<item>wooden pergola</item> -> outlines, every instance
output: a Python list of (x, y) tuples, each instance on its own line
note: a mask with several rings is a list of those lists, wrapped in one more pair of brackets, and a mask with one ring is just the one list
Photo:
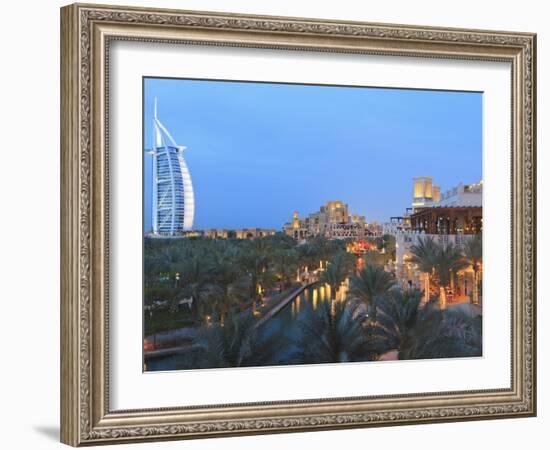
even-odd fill
[(420, 209), (410, 216), (410, 223), (412, 231), (422, 231), (428, 234), (475, 234), (481, 232), (483, 223), (482, 218), (482, 207), (476, 206), (453, 206), (445, 207), (428, 207)]

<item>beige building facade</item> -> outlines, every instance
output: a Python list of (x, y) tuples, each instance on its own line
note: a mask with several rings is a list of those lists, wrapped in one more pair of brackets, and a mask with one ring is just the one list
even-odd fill
[(314, 236), (324, 236), (330, 239), (363, 239), (371, 234), (365, 216), (356, 214), (350, 214), (348, 205), (344, 202), (340, 200), (334, 200), (322, 205), (318, 211), (310, 214), (305, 217), (300, 217), (298, 211), (294, 211), (291, 221), (283, 226), (284, 233), (298, 240), (302, 240)]

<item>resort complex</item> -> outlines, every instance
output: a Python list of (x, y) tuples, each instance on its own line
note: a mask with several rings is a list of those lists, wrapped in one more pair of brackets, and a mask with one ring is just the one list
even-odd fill
[(252, 239), (275, 235), (277, 230), (273, 229), (259, 228), (242, 228), (240, 229), (222, 229), (184, 230), (177, 232), (170, 236), (151, 233), (147, 234), (147, 237), (154, 238), (200, 238), (223, 239)]
[(395, 237), (396, 253), (393, 270), (399, 283), (404, 287), (414, 287), (424, 291), (424, 297), (427, 301), (431, 295), (437, 294), (429, 280), (432, 274), (421, 270), (413, 251), (427, 242), (432, 242), (442, 247), (451, 246), (468, 249), (475, 244), (479, 253), (479, 258), (470, 258), (470, 264), (465, 265), (449, 278), (449, 286), (445, 286), (445, 292), (440, 292), (442, 302), (450, 303), (470, 302), (477, 304), (481, 303), (479, 286), (482, 274), (481, 243), (476, 242), (481, 235), (483, 222), (482, 215), (482, 181), (468, 185), (460, 184), (442, 193), (432, 185), (431, 177), (414, 178), (414, 193), (412, 207), (406, 209), (405, 215), (391, 218), (390, 222), (384, 225), (383, 233)]
[(283, 228), (284, 233), (298, 240), (303, 240), (309, 237), (318, 236), (323, 236), (329, 239), (364, 239), (369, 236), (373, 236), (380, 232), (380, 226), (376, 223), (370, 224), (366, 222), (365, 216), (349, 213), (348, 205), (342, 201), (341, 200), (331, 201), (320, 207), (319, 211), (310, 214), (303, 218), (299, 217), (299, 213), (295, 211), (290, 222), (285, 224)]
[[(342, 199), (329, 201), (304, 217), (296, 211), (282, 228), (192, 229), (194, 205), (189, 175), (181, 152), (155, 115), (158, 135), (154, 151), (157, 170), (153, 232), (145, 235), (144, 296), (144, 366), (146, 370), (157, 370), (384, 360), (433, 358), (481, 355), (482, 256), (482, 183), (460, 184), (445, 191), (433, 185), (431, 177), (414, 177), (411, 202), (402, 216), (391, 217), (387, 223), (368, 222), (364, 215), (353, 213)], [(161, 206), (175, 194), (174, 207)], [(168, 164), (169, 154), (179, 165)]]

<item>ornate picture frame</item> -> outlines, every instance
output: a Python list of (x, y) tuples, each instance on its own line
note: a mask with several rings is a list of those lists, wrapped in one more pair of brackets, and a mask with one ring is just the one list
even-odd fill
[[(158, 440), (306, 431), (361, 427), (534, 416), (536, 412), (536, 311), (536, 35), (528, 33), (441, 28), (218, 13), (75, 4), (61, 8), (61, 441), (74, 446)], [(300, 400), (191, 407), (113, 411), (109, 405), (109, 213), (109, 150), (108, 69), (110, 44), (116, 40), (327, 52), (403, 56), (471, 61), (503, 61), (511, 63), (512, 195), (512, 263), (511, 384), (510, 388), (315, 400)]]

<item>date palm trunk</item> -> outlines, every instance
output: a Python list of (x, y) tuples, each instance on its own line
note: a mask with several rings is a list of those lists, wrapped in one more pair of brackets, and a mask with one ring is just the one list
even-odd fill
[(473, 290), (473, 303), (477, 305), (478, 303), (479, 305), (479, 291), (478, 272), (477, 270), (474, 266), (474, 280), (473, 285), (474, 283)]
[(445, 288), (444, 286), (440, 286), (440, 290), (439, 303), (440, 309), (444, 310), (445, 308), (446, 310), (447, 302)]
[(426, 304), (429, 300), (430, 292), (430, 274), (427, 272), (425, 272), (424, 283), (424, 301)]

